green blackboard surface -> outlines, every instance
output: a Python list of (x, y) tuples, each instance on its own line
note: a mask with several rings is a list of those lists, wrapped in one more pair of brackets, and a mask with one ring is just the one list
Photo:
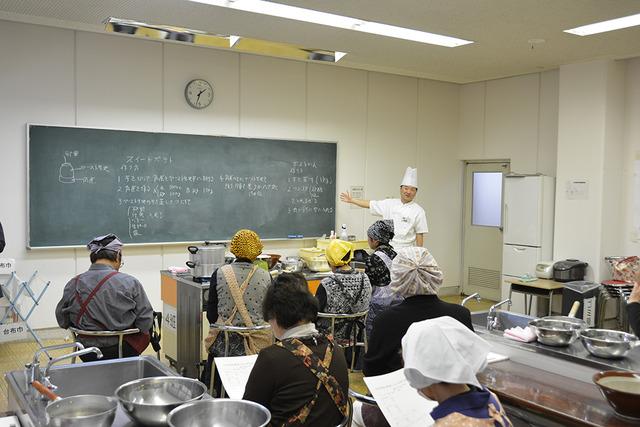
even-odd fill
[(335, 209), (336, 143), (330, 143), (145, 132), (67, 127), (29, 125), (28, 139), (29, 223), (29, 248), (84, 245), (94, 236), (112, 232), (128, 243), (189, 242), (207, 240), (228, 240), (239, 228), (252, 228), (263, 238), (317, 237), (335, 228)]

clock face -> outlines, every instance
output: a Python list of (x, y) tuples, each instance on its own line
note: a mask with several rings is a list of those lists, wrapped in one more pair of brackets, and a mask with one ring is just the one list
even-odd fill
[(207, 107), (212, 103), (214, 95), (212, 85), (204, 79), (193, 79), (185, 86), (185, 99), (190, 106), (197, 109), (202, 109)]

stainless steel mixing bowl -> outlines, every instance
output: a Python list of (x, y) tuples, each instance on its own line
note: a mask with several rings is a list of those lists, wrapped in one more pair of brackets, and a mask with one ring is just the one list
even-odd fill
[(183, 404), (201, 399), (206, 394), (206, 386), (198, 380), (181, 377), (149, 377), (135, 380), (121, 385), (115, 393), (123, 408), (134, 421), (148, 426), (166, 426), (167, 416), (170, 411)]
[(76, 395), (51, 402), (46, 408), (46, 413), (49, 427), (107, 427), (111, 426), (114, 420), (118, 404), (117, 400), (112, 397), (97, 395)]
[(224, 399), (217, 399), (213, 400), (204, 400), (183, 405), (171, 411), (168, 417), (168, 425), (172, 427), (262, 427), (267, 426), (271, 419), (271, 415), (269, 411), (261, 405), (254, 402), (244, 400)]
[(533, 329), (540, 343), (551, 346), (567, 346), (573, 343), (578, 337), (580, 331), (586, 329), (586, 322), (580, 319), (563, 316), (548, 316), (542, 318), (536, 319), (529, 322), (529, 326)]
[(640, 345), (640, 339), (633, 335), (625, 332), (602, 329), (588, 329), (580, 332), (580, 336), (583, 344), (588, 351), (593, 355), (602, 358), (615, 359), (624, 357), (631, 348)]

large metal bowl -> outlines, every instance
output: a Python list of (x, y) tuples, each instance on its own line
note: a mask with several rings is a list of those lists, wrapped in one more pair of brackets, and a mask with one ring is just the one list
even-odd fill
[(97, 395), (76, 395), (51, 402), (46, 408), (46, 413), (48, 421), (48, 426), (55, 427), (109, 427), (113, 423), (118, 405), (118, 401), (112, 397)]
[(583, 344), (588, 351), (594, 356), (604, 358), (615, 359), (624, 357), (631, 348), (640, 345), (640, 339), (633, 335), (625, 332), (602, 329), (588, 329), (580, 332), (580, 336)]
[(263, 427), (268, 425), (271, 419), (271, 414), (265, 407), (257, 403), (245, 400), (223, 399), (216, 399), (214, 400), (204, 400), (183, 405), (171, 411), (168, 417), (168, 426), (174, 427)]
[(580, 331), (586, 329), (587, 326), (585, 320), (563, 316), (548, 316), (542, 318), (536, 319), (529, 322), (529, 326), (532, 328), (541, 344), (558, 347), (571, 345), (578, 337)]
[(151, 377), (136, 380), (123, 384), (116, 390), (115, 394), (127, 414), (135, 421), (142, 424), (152, 426), (166, 426), (167, 416), (171, 410), (183, 404), (201, 399), (206, 394), (206, 386), (198, 380), (181, 377)]

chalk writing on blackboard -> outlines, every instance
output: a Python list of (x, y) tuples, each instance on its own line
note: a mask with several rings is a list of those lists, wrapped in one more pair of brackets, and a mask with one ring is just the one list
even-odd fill
[(94, 235), (97, 228), (118, 234), (127, 242), (142, 243), (228, 240), (238, 228), (253, 228), (264, 238), (286, 238), (290, 235), (319, 236), (335, 227), (335, 194), (336, 144), (315, 142), (259, 139), (29, 125), (29, 247), (81, 245)]

